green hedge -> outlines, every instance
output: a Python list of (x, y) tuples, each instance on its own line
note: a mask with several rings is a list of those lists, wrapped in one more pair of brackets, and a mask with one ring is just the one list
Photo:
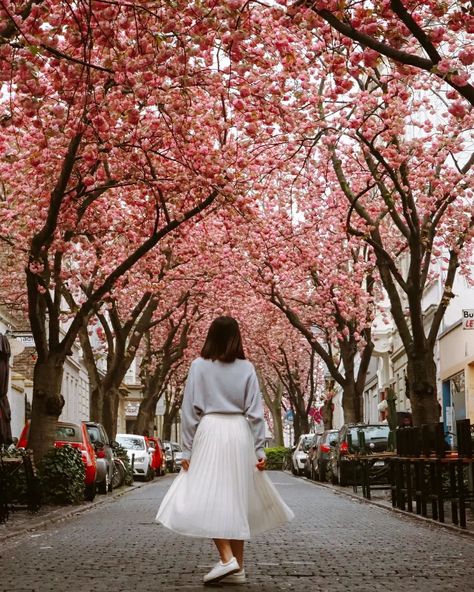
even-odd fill
[(84, 490), (85, 468), (82, 460), (80, 451), (68, 445), (52, 449), (48, 451), (39, 464), (38, 469), (43, 499), (44, 503), (63, 504), (80, 503), (84, 498)]
[(286, 447), (274, 447), (272, 448), (266, 448), (265, 451), (267, 458), (266, 467), (270, 470), (282, 470), (283, 466), (284, 459), (291, 456), (291, 449)]
[[(15, 503), (22, 505), (27, 504), (26, 487), (26, 477), (23, 463), (19, 468), (12, 473), (8, 472), (4, 477), (3, 490), (6, 497), (6, 502), (10, 504)], [(20, 452), (16, 449), (9, 449), (11, 450), (1, 452), (3, 457), (21, 457)]]

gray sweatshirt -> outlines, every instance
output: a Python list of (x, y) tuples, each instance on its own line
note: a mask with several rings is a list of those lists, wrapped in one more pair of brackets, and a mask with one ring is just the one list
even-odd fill
[(254, 439), (257, 458), (265, 458), (264, 446), (265, 442), (265, 426), (259, 384), (254, 367), (249, 361), (238, 359), (231, 363), (227, 363), (197, 358), (191, 364), (184, 391), (182, 407), (182, 435), (183, 459), (190, 459), (194, 436), (198, 425), (202, 416), (209, 413), (244, 414), (249, 422)]

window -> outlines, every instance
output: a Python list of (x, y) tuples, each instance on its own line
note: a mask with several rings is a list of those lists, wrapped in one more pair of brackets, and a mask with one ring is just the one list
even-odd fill
[(91, 443), (102, 441), (102, 439), (100, 431), (96, 426), (87, 426), (87, 429)]
[(75, 442), (82, 442), (82, 435), (79, 429), (73, 426), (57, 426), (56, 433), (56, 438), (58, 441)]
[(390, 430), (388, 425), (383, 425), (379, 426), (364, 426), (352, 428), (350, 430), (352, 441), (352, 448), (357, 450), (359, 446), (358, 437), (358, 432), (363, 432), (365, 436), (365, 441), (367, 445), (370, 442), (374, 442), (387, 441), (389, 434)]
[(125, 448), (129, 450), (145, 450), (145, 442), (143, 438), (136, 437), (130, 436), (118, 436), (117, 441)]

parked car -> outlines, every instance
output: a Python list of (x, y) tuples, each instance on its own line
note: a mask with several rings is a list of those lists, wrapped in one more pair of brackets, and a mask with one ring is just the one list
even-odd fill
[(292, 455), (292, 473), (295, 475), (302, 475), (304, 470), (308, 450), (312, 444), (314, 438), (314, 434), (310, 433), (301, 435)]
[(176, 468), (173, 450), (171, 444), (171, 442), (163, 440), (163, 445), (165, 453), (165, 460), (166, 468), (168, 472), (176, 472)]
[(152, 467), (156, 475), (160, 476), (165, 474), (166, 468), (166, 460), (163, 445), (160, 438), (150, 437), (146, 437), (147, 442), (148, 446), (153, 452), (151, 453), (152, 457)]
[(134, 477), (140, 477), (146, 480), (151, 480), (154, 476), (154, 472), (152, 466), (152, 460), (150, 450), (145, 437), (140, 435), (128, 434), (116, 434), (116, 440), (121, 446), (127, 450), (127, 454), (131, 463), (133, 464), (133, 473)]
[[(55, 448), (68, 445), (79, 450), (85, 466), (85, 489), (84, 496), (86, 500), (92, 501), (96, 494), (96, 481), (97, 467), (95, 451), (92, 445), (85, 425), (66, 422), (58, 422), (56, 429), (56, 438), (54, 444)], [(27, 448), (29, 435), (30, 421), (28, 420), (23, 429), (18, 444), (19, 448)]]
[(312, 462), (311, 472), (312, 478), (323, 482), (328, 480), (327, 474), (328, 468), (328, 464), (330, 459), (331, 447), (335, 446), (338, 435), (338, 430), (326, 430), (321, 436), (320, 440), (318, 442), (317, 449), (311, 458)]
[(322, 434), (315, 434), (312, 442), (308, 449), (307, 455), (304, 467), (304, 474), (307, 478), (314, 479), (313, 462), (314, 457), (317, 451), (319, 442), (321, 438)]
[[(388, 446), (389, 426), (386, 424), (345, 424), (339, 431), (337, 441), (330, 454), (330, 478), (333, 483), (338, 483), (344, 485), (358, 481), (360, 477), (357, 465), (351, 455), (359, 452), (359, 442), (358, 433), (362, 432), (365, 437), (366, 449), (368, 453), (385, 452)], [(374, 469), (381, 469), (385, 470), (388, 461), (381, 460), (374, 464)]]
[(177, 472), (181, 469), (182, 457), (182, 449), (180, 445), (176, 442), (170, 441), (163, 441), (163, 445), (165, 446), (166, 464), (167, 468), (170, 472)]
[(109, 441), (105, 428), (100, 423), (90, 422), (84, 422), (91, 442), (95, 451), (96, 458), (97, 472), (96, 480), (97, 490), (100, 494), (105, 494), (112, 491), (113, 487), (114, 463), (114, 453)]

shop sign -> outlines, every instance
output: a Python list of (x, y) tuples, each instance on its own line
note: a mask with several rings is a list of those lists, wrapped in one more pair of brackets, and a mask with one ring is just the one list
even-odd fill
[(11, 333), (14, 338), (22, 343), (25, 348), (34, 348), (35, 344), (33, 336), (31, 333), (16, 331), (12, 331)]
[(474, 330), (474, 309), (466, 309), (462, 310), (462, 327), (463, 329)]
[(125, 410), (126, 416), (130, 416), (134, 417), (138, 416), (138, 414), (140, 403), (138, 402), (127, 402)]

